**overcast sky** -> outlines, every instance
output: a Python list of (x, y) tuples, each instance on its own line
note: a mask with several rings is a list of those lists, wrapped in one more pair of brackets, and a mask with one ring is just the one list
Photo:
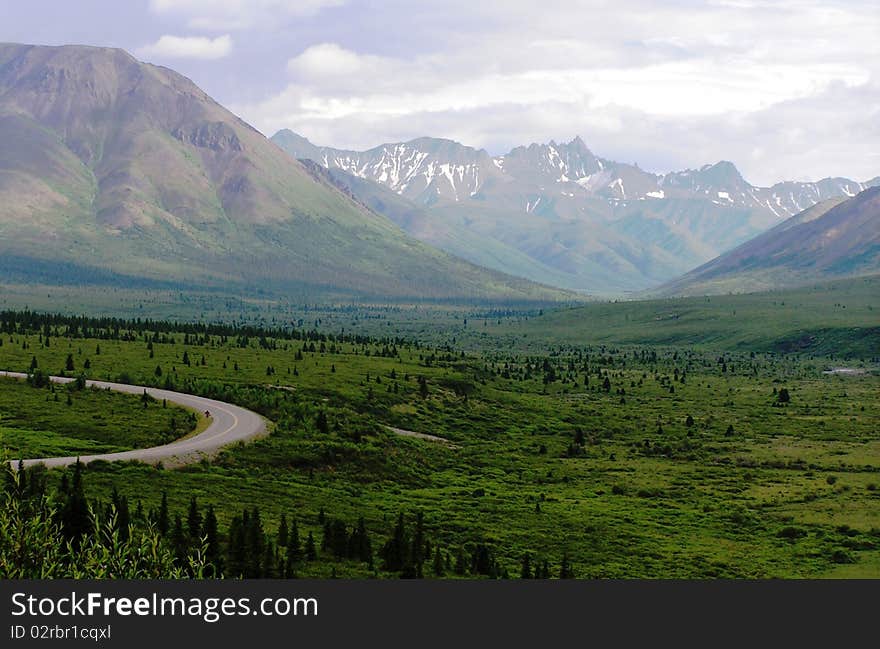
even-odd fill
[(123, 47), (143, 60), (171, 67), (191, 78), (215, 98), (268, 135), (285, 126), (320, 144), (359, 149), (425, 135), (451, 138), (496, 154), (520, 144), (582, 137), (596, 154), (656, 171), (695, 167), (722, 159), (732, 160), (752, 183), (767, 185), (782, 179), (810, 180), (839, 175), (862, 181), (880, 174), (880, 9), (877, 1), (743, 0), (584, 0), (450, 0), (423, 2), (408, 0), (0, 0), (0, 40), (44, 44), (79, 43)]

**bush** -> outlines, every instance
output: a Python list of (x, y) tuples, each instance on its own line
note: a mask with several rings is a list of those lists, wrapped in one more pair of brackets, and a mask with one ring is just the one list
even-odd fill
[[(161, 540), (159, 533), (155, 529), (138, 530), (130, 526), (125, 535), (117, 528), (115, 508), (111, 507), (109, 514), (102, 518), (95, 510), (90, 510), (91, 528), (97, 531), (83, 538), (75, 550), (70, 540), (64, 537), (55, 506), (46, 495), (37, 500), (23, 500), (7, 492), (0, 500), (0, 579), (40, 579), (59, 578), (82, 579), (151, 579), (188, 578), (187, 571), (175, 565), (174, 554)], [(206, 563), (203, 549), (189, 558), (189, 568), (193, 576), (203, 577)], [(16, 473), (11, 479), (18, 480)]]
[(781, 538), (792, 540), (806, 536), (808, 534), (805, 530), (792, 526), (786, 526), (778, 532), (777, 536)]

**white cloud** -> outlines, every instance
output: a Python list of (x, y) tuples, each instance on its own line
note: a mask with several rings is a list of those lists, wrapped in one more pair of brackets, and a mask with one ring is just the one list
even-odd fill
[(183, 18), (190, 28), (210, 30), (241, 30), (250, 28), (277, 25), (280, 17), (293, 16), (310, 16), (325, 8), (344, 4), (346, 0), (150, 0), (150, 10), (157, 14)]
[(299, 55), (289, 60), (287, 64), (288, 70), (301, 78), (317, 82), (320, 82), (330, 77), (361, 75), (365, 70), (375, 72), (376, 64), (382, 60), (378, 57), (364, 56), (343, 48), (334, 43), (323, 43), (308, 48)]
[[(871, 122), (880, 112), (880, 15), (854, 3), (804, 0), (649, 3), (645, 0), (516, 2), (512, 0), (453, 0), (419, 9), (416, 21), (401, 0), (390, 0), (382, 7), (383, 31), (358, 40), (346, 39), (309, 46), (288, 61), (289, 85), (263, 100), (234, 106), (235, 110), (268, 134), (282, 127), (293, 128), (321, 144), (357, 148), (424, 135), (449, 137), (499, 153), (517, 144), (581, 135), (601, 154), (661, 170), (732, 158), (752, 182), (769, 183), (779, 179), (845, 174), (861, 179), (877, 175), (875, 150), (880, 149), (880, 135)], [(397, 43), (402, 30), (406, 30), (406, 49)]]
[(170, 58), (179, 59), (186, 58), (190, 59), (213, 60), (225, 57), (232, 51), (232, 38), (228, 35), (219, 36), (215, 38), (197, 37), (192, 36), (184, 37), (169, 35), (163, 35), (154, 43), (136, 50), (138, 55), (144, 57)]

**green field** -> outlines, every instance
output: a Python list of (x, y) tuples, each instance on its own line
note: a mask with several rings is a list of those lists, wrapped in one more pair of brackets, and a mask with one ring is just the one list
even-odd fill
[(191, 432), (196, 427), (196, 414), (177, 406), (97, 389), (76, 390), (71, 387), (53, 384), (43, 387), (34, 387), (23, 381), (0, 377), (0, 450), (11, 459), (107, 453), (152, 446), (174, 440)]
[[(864, 374), (830, 375), (822, 372), (833, 361), (802, 354), (741, 350), (722, 352), (665, 339), (662, 345), (572, 344), (579, 337), (564, 326), (573, 311), (528, 318), (461, 322), (456, 334), (441, 322), (433, 324), (435, 338), (458, 336), (469, 349), (427, 346), (394, 338), (365, 338), (310, 332), (207, 331), (202, 328), (103, 323), (73, 328), (61, 319), (49, 325), (51, 346), (40, 345), (46, 324), (5, 325), (0, 367), (24, 372), (35, 355), (41, 368), (63, 367), (67, 354), (75, 354), (78, 368), (89, 359), (88, 377), (167, 387), (231, 401), (260, 412), (276, 423), (271, 437), (224, 451), (217, 460), (172, 471), (137, 465), (91, 465), (85, 473), (89, 497), (108, 497), (114, 489), (147, 512), (157, 510), (164, 491), (171, 511), (184, 515), (191, 498), (215, 508), (224, 544), (231, 544), (242, 511), (259, 507), (261, 525), (271, 540), (282, 514), (320, 542), (331, 520), (352, 531), (362, 517), (376, 561), (355, 560), (326, 546), (296, 567), (297, 576), (395, 576), (378, 556), (402, 512), (413, 537), (417, 512), (424, 516), (424, 535), (440, 563), (426, 560), (424, 575), (463, 576), (519, 576), (526, 554), (532, 567), (546, 560), (554, 577), (568, 564), (576, 577), (753, 577), (880, 576), (880, 406), (877, 399), (880, 377), (866, 359)], [(524, 351), (483, 330), (529, 328)], [(837, 329), (856, 331), (871, 320), (849, 303)], [(400, 437), (385, 426), (441, 436), (449, 443)], [(737, 310), (771, 308), (773, 299), (762, 298)], [(621, 309), (650, 311), (651, 305), (621, 304)], [(542, 320), (561, 323), (557, 329), (535, 327)], [(621, 329), (622, 343), (637, 334)]]
[(326, 333), (355, 332), (377, 337), (401, 337), (441, 347), (448, 346), (471, 351), (506, 350), (542, 354), (559, 345), (619, 344), (698, 348), (703, 350), (776, 352), (829, 357), (880, 358), (880, 277), (874, 276), (773, 292), (738, 295), (582, 303), (564, 307), (536, 304), (500, 303), (492, 306), (431, 301), (363, 304), (325, 302), (312, 304), (283, 300), (257, 292), (246, 294), (203, 293), (110, 287), (102, 292), (83, 287), (0, 284), (0, 309), (34, 309), (45, 312), (117, 317), (136, 317), (187, 322), (226, 322), (271, 328), (292, 325), (301, 329), (318, 329)]
[(750, 294), (601, 303), (547, 312), (541, 316), (515, 322), (490, 323), (487, 332), (518, 346), (537, 348), (560, 343), (579, 344), (626, 344), (664, 346), (684, 346), (718, 350), (779, 352), (844, 358), (851, 357), (868, 359), (880, 357), (880, 277), (873, 276), (784, 291)]

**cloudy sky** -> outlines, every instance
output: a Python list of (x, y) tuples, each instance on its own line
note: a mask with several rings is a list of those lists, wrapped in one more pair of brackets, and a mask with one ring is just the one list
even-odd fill
[(426, 135), (447, 137), (500, 154), (519, 144), (582, 137), (597, 154), (657, 171), (694, 167), (721, 159), (733, 160), (751, 183), (769, 184), (782, 179), (812, 180), (837, 175), (863, 180), (880, 175), (880, 17), (877, 0), (822, 1), (800, 0), (565, 0), (450, 0), (426, 2), (399, 0), (1, 0), (0, 40), (43, 44), (80, 43), (123, 47), (142, 59), (178, 70), (267, 135), (288, 127), (321, 144), (356, 149)]

